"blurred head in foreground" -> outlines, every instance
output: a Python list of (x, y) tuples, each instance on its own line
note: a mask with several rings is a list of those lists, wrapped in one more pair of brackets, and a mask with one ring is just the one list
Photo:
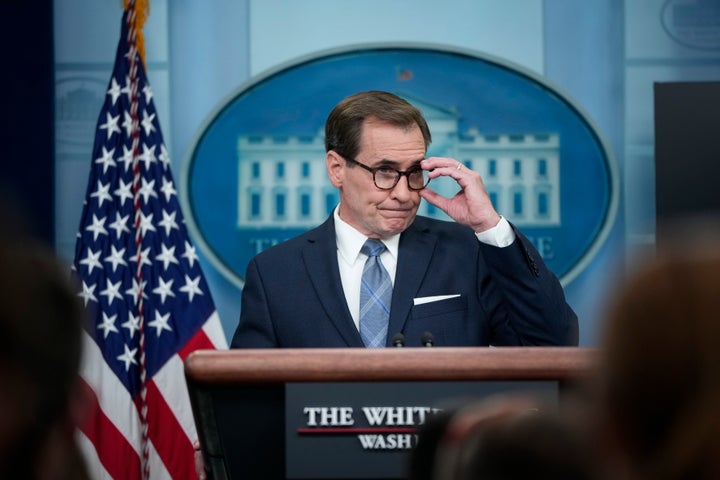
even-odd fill
[(699, 479), (720, 478), (720, 300), (720, 243), (711, 240), (699, 244), (681, 245), (674, 241), (635, 271), (617, 293), (610, 307), (601, 355), (600, 414), (597, 419), (603, 446), (612, 469), (623, 478), (658, 480), (688, 478)]
[(462, 406), (446, 412), (421, 428), (417, 448), (413, 453), (409, 478), (413, 480), (507, 480), (537, 478), (546, 478), (556, 480), (589, 480), (591, 468), (585, 437), (572, 417), (559, 414), (558, 406), (529, 396), (519, 395), (498, 395)]
[(0, 243), (0, 366), (0, 478), (64, 479), (71, 478), (83, 478), (83, 470), (74, 441), (75, 426), (82, 407), (77, 400), (77, 377), (81, 351), (81, 332), (83, 317), (80, 300), (75, 294), (69, 279), (69, 269), (60, 263), (49, 249), (28, 239), (15, 239), (1, 238)]

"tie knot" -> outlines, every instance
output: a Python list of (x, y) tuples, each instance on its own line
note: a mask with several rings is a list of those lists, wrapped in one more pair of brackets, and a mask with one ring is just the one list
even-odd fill
[(380, 240), (374, 239), (367, 239), (362, 248), (360, 252), (370, 257), (377, 256), (386, 248), (384, 244)]

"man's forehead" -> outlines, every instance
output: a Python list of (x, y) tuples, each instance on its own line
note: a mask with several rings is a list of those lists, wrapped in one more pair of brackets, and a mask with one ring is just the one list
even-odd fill
[(426, 153), (424, 140), (417, 124), (410, 128), (400, 127), (385, 123), (367, 124), (361, 133), (359, 144), (358, 155), (376, 161), (385, 160), (400, 163), (415, 162), (423, 159)]

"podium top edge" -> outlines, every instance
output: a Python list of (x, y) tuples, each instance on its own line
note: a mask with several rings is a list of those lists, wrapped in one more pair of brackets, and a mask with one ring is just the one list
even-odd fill
[(189, 382), (214, 384), (235, 383), (259, 384), (297, 382), (373, 381), (467, 381), (500, 379), (517, 380), (566, 380), (584, 376), (596, 366), (597, 349), (576, 347), (404, 347), (377, 349), (351, 348), (198, 350), (190, 354), (185, 361), (185, 374)]

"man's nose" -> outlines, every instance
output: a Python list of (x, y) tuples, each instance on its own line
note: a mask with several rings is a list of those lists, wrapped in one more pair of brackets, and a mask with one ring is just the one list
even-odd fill
[(391, 196), (401, 201), (407, 201), (410, 197), (413, 191), (409, 187), (409, 179), (407, 175), (402, 175), (398, 182), (395, 186), (391, 191)]

